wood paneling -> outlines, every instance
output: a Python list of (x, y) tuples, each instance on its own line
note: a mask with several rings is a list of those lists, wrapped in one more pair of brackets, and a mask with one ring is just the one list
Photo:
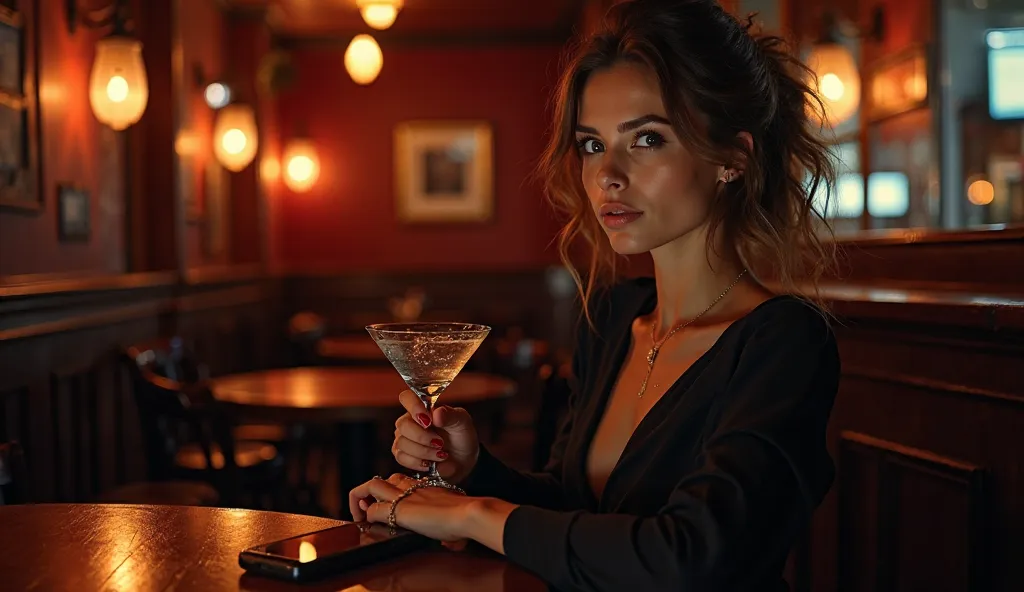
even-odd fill
[(284, 323), (279, 315), (277, 283), (258, 279), (187, 284), (176, 283), (99, 285), (84, 281), (77, 288), (65, 282), (66, 292), (0, 296), (0, 440), (15, 439), (22, 441), (30, 471), (33, 497), (38, 501), (83, 501), (123, 483), (145, 479), (139, 422), (119, 352), (127, 345), (176, 334), (194, 343), (198, 353), (214, 376), (276, 365), (284, 339)]
[(982, 589), (985, 540), (983, 536), (984, 472), (981, 467), (855, 432), (842, 432), (839, 441), (843, 478), (839, 481), (837, 494), (841, 500), (838, 555), (840, 590), (924, 590), (973, 591)]
[[(1019, 461), (1024, 415), (1024, 327), (1019, 322), (965, 327), (954, 313), (949, 324), (944, 316), (923, 314), (916, 302), (862, 303), (837, 302), (837, 310), (848, 312), (837, 327), (843, 364), (843, 376), (830, 427), (829, 443), (839, 469), (836, 484), (817, 514), (811, 532), (809, 576), (814, 591), (988, 590), (1002, 592), (1024, 588), (1024, 567), (1013, 558), (1024, 555), (1024, 472)], [(1019, 305), (994, 308), (1020, 309)]]

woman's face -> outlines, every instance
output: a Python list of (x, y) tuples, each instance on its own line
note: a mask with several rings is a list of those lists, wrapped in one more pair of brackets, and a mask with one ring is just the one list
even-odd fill
[(645, 66), (624, 62), (591, 74), (582, 94), (576, 134), (579, 152), (582, 158), (582, 181), (594, 212), (609, 238), (612, 248), (622, 255), (644, 253), (693, 234), (705, 224), (720, 174), (720, 167), (696, 157), (676, 136), (667, 118), (657, 77)]

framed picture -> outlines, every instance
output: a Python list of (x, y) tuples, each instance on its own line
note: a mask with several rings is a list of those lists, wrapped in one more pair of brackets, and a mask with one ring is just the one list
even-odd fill
[(924, 107), (928, 105), (930, 77), (929, 72), (929, 61), (927, 47), (923, 45), (916, 45), (906, 50), (882, 59), (868, 69), (866, 99), (866, 110), (867, 120), (872, 123)]
[(61, 185), (58, 189), (59, 238), (63, 241), (84, 241), (89, 239), (91, 233), (90, 214), (90, 197), (88, 192), (84, 189), (70, 185)]
[(0, 4), (0, 208), (34, 211), (41, 211), (43, 198), (40, 188), (40, 160), (38, 152), (38, 73), (36, 61), (37, 25), (34, 11), (36, 3), (25, 0), (3, 0)]
[(399, 124), (394, 131), (396, 208), (399, 219), (405, 222), (481, 222), (491, 218), (493, 211), (493, 158), (492, 131), (489, 123), (476, 121), (412, 121)]

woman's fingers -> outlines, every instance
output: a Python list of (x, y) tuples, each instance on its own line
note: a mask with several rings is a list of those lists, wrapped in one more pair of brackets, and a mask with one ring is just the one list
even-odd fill
[(448, 458), (448, 454), (442, 449), (440, 444), (428, 446), (413, 441), (398, 434), (393, 442), (392, 451), (396, 456), (401, 452), (414, 458), (425, 461), (442, 461)]
[(403, 415), (396, 423), (396, 438), (400, 435), (412, 441), (420, 444), (424, 446), (439, 449), (444, 446), (444, 441), (437, 433), (423, 428), (407, 415)]
[(431, 421), (431, 417), (422, 401), (410, 390), (405, 390), (400, 393), (399, 400), (401, 404), (413, 419), (420, 425), (425, 428), (430, 427)]
[[(370, 498), (389, 502), (399, 495), (401, 491), (392, 484), (377, 477), (358, 486), (349, 492), (349, 501), (350, 511), (355, 521), (361, 521), (366, 519), (366, 509), (361, 506), (359, 502)], [(364, 502), (363, 506), (367, 506)]]

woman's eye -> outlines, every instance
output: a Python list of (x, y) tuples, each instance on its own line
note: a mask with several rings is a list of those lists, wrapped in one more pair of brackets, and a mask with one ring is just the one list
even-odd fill
[(578, 144), (580, 151), (586, 154), (592, 154), (603, 151), (603, 146), (600, 141), (592, 138), (585, 138), (578, 141)]
[(664, 143), (664, 138), (659, 134), (652, 132), (644, 132), (637, 135), (634, 143), (634, 147), (641, 148), (652, 148), (660, 146)]

